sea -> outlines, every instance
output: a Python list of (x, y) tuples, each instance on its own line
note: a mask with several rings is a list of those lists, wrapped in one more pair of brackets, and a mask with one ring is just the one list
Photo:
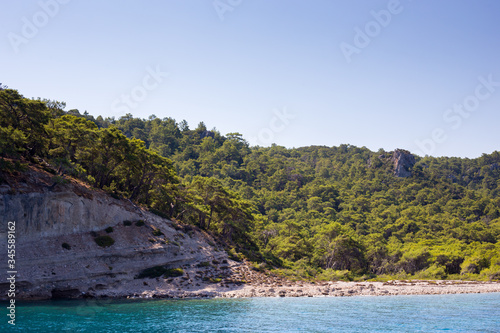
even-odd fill
[(374, 296), (302, 298), (274, 298), (151, 300), (136, 299), (120, 300), (61, 300), (33, 302), (16, 302), (15, 326), (7, 324), (8, 316), (3, 317), (0, 332), (115, 332), (119, 333), (140, 332), (327, 332), (500, 332), (500, 293), (483, 294), (430, 295), (422, 296)]

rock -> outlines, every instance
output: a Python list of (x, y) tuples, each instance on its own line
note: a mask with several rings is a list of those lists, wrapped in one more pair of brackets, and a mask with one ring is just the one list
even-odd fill
[(394, 152), (391, 160), (392, 160), (394, 168), (394, 175), (397, 177), (401, 177), (403, 178), (411, 176), (411, 168), (416, 164), (415, 157), (408, 151), (400, 149), (396, 149)]
[[(215, 253), (213, 247), (208, 244), (214, 241), (194, 227), (190, 228), (190, 236), (173, 227), (173, 222), (139, 208), (129, 201), (114, 199), (102, 191), (92, 190), (72, 181), (67, 184), (61, 184), (50, 190), (51, 176), (39, 171), (31, 171), (29, 179), (22, 183), (27, 192), (17, 191), (0, 194), (0, 225), (7, 225), (7, 221), (15, 221), (18, 236), (16, 246), (16, 267), (19, 272), (16, 283), (19, 288), (18, 299), (74, 298), (93, 295), (97, 297), (109, 296), (124, 297), (160, 289), (165, 293), (171, 292), (175, 287), (163, 279), (151, 278), (135, 279), (143, 270), (159, 266), (168, 268), (193, 267), (185, 270), (186, 276), (178, 281), (189, 281), (189, 274), (196, 275), (196, 264), (210, 261), (215, 257), (221, 260), (228, 260), (225, 252)], [(151, 242), (154, 230), (160, 230), (164, 238), (170, 240), (177, 236), (183, 238), (184, 255), (180, 253), (176, 245), (165, 242)], [(99, 246), (95, 239), (104, 235), (113, 239), (113, 243), (105, 247)], [(7, 261), (0, 261), (0, 281), (6, 281)], [(0, 282), (0, 300), (10, 285)], [(6, 248), (6, 237), (0, 237), (0, 248)], [(124, 221), (142, 221), (142, 224), (130, 223), (125, 225)], [(63, 247), (65, 243), (70, 245), (69, 249)], [(104, 231), (111, 226), (111, 232)]]
[(59, 289), (53, 289), (51, 295), (52, 293), (52, 299), (62, 299), (77, 298), (82, 297), (82, 293), (77, 289), (63, 289), (65, 290)]

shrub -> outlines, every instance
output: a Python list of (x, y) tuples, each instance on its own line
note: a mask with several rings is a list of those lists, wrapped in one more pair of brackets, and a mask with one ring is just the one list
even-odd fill
[(202, 262), (198, 264), (197, 263), (197, 267), (206, 267), (211, 266), (209, 262)]
[(109, 227), (105, 229), (106, 233), (112, 233), (113, 231), (113, 227)]
[(164, 235), (159, 229), (154, 229), (153, 231), (153, 235), (155, 236), (159, 236)]
[(94, 239), (94, 240), (98, 246), (103, 247), (107, 247), (111, 246), (115, 243), (114, 239), (109, 236), (105, 235), (107, 236), (99, 236), (95, 238)]
[[(60, 176), (54, 176), (53, 178), (52, 176), (52, 181), (54, 185), (57, 184), (66, 184), (70, 182), (66, 179)], [(50, 168), (49, 170), (51, 170)]]
[(492, 273), (489, 276), (490, 281), (500, 281), (500, 271)]
[(351, 273), (347, 270), (335, 270), (330, 268), (324, 270), (317, 276), (318, 280), (327, 281), (348, 281), (352, 280)]
[(184, 273), (184, 271), (180, 268), (175, 268), (173, 269), (168, 269), (163, 276), (163, 277), (167, 278), (172, 277), (178, 277), (183, 275)]
[(115, 193), (111, 192), (113, 193), (110, 193), (110, 196), (113, 198), (118, 200), (122, 198), (121, 197)]
[(70, 250), (71, 248), (71, 246), (67, 243), (63, 242), (65, 243), (62, 243), (62, 247), (65, 249)]
[(132, 225), (132, 221), (126, 220), (124, 221), (123, 222), (124, 226), (131, 226)]
[(136, 278), (138, 279), (145, 278), (154, 278), (159, 277), (164, 274), (165, 274), (166, 270), (167, 269), (163, 266), (153, 266), (155, 267), (148, 268), (141, 271)]
[(141, 227), (139, 226), (144, 226), (145, 224), (146, 223), (142, 220), (137, 220), (135, 224), (135, 225)]
[(150, 208), (149, 211), (154, 214), (163, 218), (168, 219), (169, 217), (168, 215), (161, 211), (153, 208)]
[(415, 273), (415, 277), (418, 279), (446, 279), (447, 275), (446, 272), (445, 267), (437, 265), (438, 264), (433, 264), (428, 268), (419, 272)]
[(182, 276), (185, 272), (180, 268), (169, 269), (164, 266), (155, 266), (153, 267), (142, 270), (137, 276), (136, 279), (147, 278), (156, 278), (162, 276), (166, 278)]
[(229, 259), (239, 262), (243, 261), (244, 257), (244, 255), (240, 253), (239, 253), (233, 248), (227, 252), (228, 254)]

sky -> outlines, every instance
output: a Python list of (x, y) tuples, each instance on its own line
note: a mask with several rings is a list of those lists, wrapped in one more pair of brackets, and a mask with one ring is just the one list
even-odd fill
[(30, 98), (44, 98), (66, 102), (66, 110), (75, 109), (98, 116), (119, 118), (127, 113), (146, 119), (151, 115), (161, 118), (171, 117), (179, 122), (185, 119), (193, 129), (202, 121), (211, 129), (216, 128), (222, 135), (238, 131), (251, 145), (269, 146), (273, 143), (291, 148), (313, 145), (332, 146), (347, 144), (377, 150), (406, 149), (421, 156), (450, 156), (474, 158), (500, 149), (500, 19), (500, 0), (463, 1), (399, 0), (344, 1), (336, 0), (131, 0), (111, 1), (81, 0), (27, 0), (23, 1), (3, 1), (0, 16), (0, 82)]

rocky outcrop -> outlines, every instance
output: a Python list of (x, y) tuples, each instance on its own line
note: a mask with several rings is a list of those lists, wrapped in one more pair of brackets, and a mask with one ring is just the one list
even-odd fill
[(403, 177), (403, 178), (411, 176), (411, 168), (416, 164), (415, 157), (408, 151), (400, 149), (396, 149), (393, 154), (392, 159), (394, 171), (394, 175), (398, 177)]
[(58, 192), (51, 192), (15, 194), (2, 194), (0, 201), (1, 224), (5, 225), (9, 221), (16, 221), (16, 229), (20, 239), (24, 241), (34, 240), (43, 237), (53, 237), (71, 234), (102, 230), (125, 220), (138, 219), (143, 215), (142, 211), (134, 206), (101, 193), (97, 193), (90, 197), (81, 196), (70, 189)]

